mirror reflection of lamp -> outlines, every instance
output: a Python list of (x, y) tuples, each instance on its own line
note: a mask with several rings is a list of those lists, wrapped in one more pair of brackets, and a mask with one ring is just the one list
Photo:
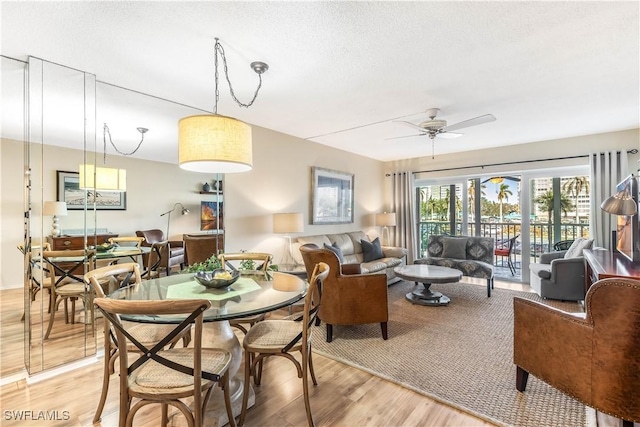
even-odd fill
[(303, 214), (301, 213), (295, 212), (293, 213), (277, 213), (273, 214), (273, 229), (274, 233), (285, 234), (285, 237), (283, 255), (281, 262), (279, 265), (279, 269), (284, 270), (293, 270), (297, 265), (292, 252), (292, 243), (290, 233), (299, 233), (304, 231)]
[(53, 216), (52, 223), (52, 227), (51, 234), (54, 238), (60, 236), (59, 220), (58, 217), (67, 215), (67, 207), (66, 202), (49, 201), (45, 201), (43, 208), (43, 215)]
[[(389, 213), (385, 212), (383, 213), (379, 213), (375, 215), (375, 224), (382, 227), (382, 240), (381, 245), (390, 245), (390, 236), (389, 227), (393, 226), (394, 228), (396, 225), (396, 216), (395, 212)], [(387, 238), (385, 241), (385, 235), (386, 234)]]

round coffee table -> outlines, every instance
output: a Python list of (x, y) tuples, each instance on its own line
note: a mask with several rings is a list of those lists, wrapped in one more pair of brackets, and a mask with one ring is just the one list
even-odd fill
[(439, 292), (434, 292), (430, 290), (431, 283), (443, 283), (458, 282), (462, 276), (462, 272), (458, 270), (446, 267), (437, 266), (422, 264), (400, 266), (393, 269), (396, 275), (404, 280), (413, 281), (417, 284), (423, 283), (424, 289), (414, 291), (406, 294), (406, 298), (414, 304), (430, 306), (440, 306), (449, 304), (450, 298)]

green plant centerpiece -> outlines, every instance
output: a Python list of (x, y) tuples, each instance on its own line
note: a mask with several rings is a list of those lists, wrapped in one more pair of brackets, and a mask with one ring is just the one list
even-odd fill
[(220, 261), (215, 254), (202, 262), (193, 264), (188, 266), (186, 270), (187, 273), (193, 273), (207, 271), (212, 271), (223, 268)]

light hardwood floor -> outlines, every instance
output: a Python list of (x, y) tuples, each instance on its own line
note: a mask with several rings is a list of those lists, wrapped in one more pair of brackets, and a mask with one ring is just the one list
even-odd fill
[[(314, 363), (319, 385), (311, 389), (311, 404), (315, 422), (319, 426), (487, 426), (494, 425), (360, 370), (315, 354)], [(0, 387), (0, 426), (90, 426), (101, 391), (102, 365), (101, 361), (33, 384), (20, 380)], [(256, 388), (256, 405), (249, 410), (245, 426), (306, 426), (306, 421), (301, 382), (292, 364), (283, 358), (270, 358), (265, 363), (262, 385)], [(22, 290), (0, 291), (2, 321), (0, 358), (3, 376), (22, 367)], [(100, 426), (116, 426), (118, 416), (117, 375), (112, 375), (109, 394)], [(136, 426), (159, 426), (160, 411), (152, 405), (140, 411), (136, 418)], [(14, 411), (32, 411), (34, 416), (45, 410), (58, 420), (19, 421), (13, 419)], [(496, 282), (497, 287), (526, 290), (526, 285), (504, 282)], [(597, 423), (601, 426), (616, 426), (617, 420), (603, 418)], [(477, 285), (484, 286), (480, 280)]]

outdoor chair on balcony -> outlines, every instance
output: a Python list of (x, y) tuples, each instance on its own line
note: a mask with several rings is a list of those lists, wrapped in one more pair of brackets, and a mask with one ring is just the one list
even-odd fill
[(514, 251), (516, 241), (519, 236), (519, 234), (511, 238), (502, 241), (497, 243), (494, 255), (502, 257), (502, 266), (504, 266), (504, 257), (507, 257), (507, 264), (509, 268), (512, 275), (515, 276), (516, 271), (515, 264), (514, 260), (512, 260), (512, 255), (515, 256)]

